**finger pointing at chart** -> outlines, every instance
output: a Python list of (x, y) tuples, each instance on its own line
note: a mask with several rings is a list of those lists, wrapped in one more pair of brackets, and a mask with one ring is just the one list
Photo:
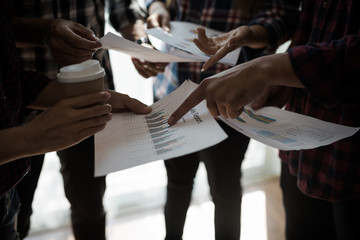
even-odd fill
[(178, 120), (180, 119), (189, 111), (203, 100), (205, 99), (205, 88), (201, 86), (201, 83), (185, 100), (175, 111), (170, 117), (167, 123), (171, 126), (177, 123)]

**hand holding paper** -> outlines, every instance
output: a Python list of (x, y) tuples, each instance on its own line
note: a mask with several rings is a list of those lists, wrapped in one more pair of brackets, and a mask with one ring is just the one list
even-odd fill
[(220, 127), (208, 112), (204, 101), (192, 109), (189, 113), (185, 115), (177, 126), (171, 127), (167, 124), (167, 118), (179, 105), (185, 96), (186, 96), (196, 87), (195, 83), (185, 81), (177, 90), (151, 106), (153, 111), (146, 115), (139, 115), (132, 113), (113, 114), (113, 119), (109, 122), (104, 130), (95, 136), (95, 176), (101, 176), (116, 171), (162, 159), (168, 159), (195, 152), (218, 143), (225, 139), (227, 135)]
[[(197, 29), (200, 25), (184, 22), (170, 22), (171, 29), (170, 33), (159, 27), (157, 28), (148, 29), (147, 33), (153, 37), (174, 47), (171, 51), (167, 52), (158, 51), (135, 43), (109, 32), (105, 36), (100, 39), (100, 41), (105, 49), (113, 49), (129, 55), (136, 58), (151, 62), (206, 62), (210, 57), (203, 53), (192, 41), (193, 39), (197, 37)], [(241, 49), (236, 49), (227, 55), (218, 62), (227, 64), (232, 66), (236, 64)], [(222, 33), (208, 28), (205, 28), (207, 32), (211, 37)]]

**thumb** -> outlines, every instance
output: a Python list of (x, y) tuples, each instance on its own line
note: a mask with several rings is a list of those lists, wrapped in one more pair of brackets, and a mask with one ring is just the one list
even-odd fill
[(124, 103), (126, 108), (130, 110), (136, 112), (134, 113), (145, 114), (150, 113), (152, 109), (150, 106), (148, 106), (145, 104), (136, 99), (129, 97), (125, 99), (125, 103)]

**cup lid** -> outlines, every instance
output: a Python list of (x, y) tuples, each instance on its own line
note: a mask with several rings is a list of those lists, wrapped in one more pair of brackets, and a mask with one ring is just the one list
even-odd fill
[(105, 76), (105, 72), (104, 70), (100, 65), (99, 61), (91, 59), (78, 64), (69, 65), (61, 68), (58, 73), (57, 76), (57, 80), (62, 83), (67, 83), (82, 82), (92, 80), (94, 80)]

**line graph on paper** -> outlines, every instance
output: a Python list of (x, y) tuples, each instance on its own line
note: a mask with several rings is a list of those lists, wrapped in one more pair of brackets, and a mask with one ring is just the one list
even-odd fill
[(152, 155), (157, 155), (160, 159), (162, 154), (168, 153), (180, 149), (186, 145), (185, 138), (180, 132), (180, 130), (175, 128), (170, 128), (167, 122), (169, 116), (163, 107), (159, 109), (156, 109), (151, 113), (145, 116), (139, 116), (130, 114), (126, 117), (124, 122), (125, 136), (127, 142), (131, 144), (128, 145), (128, 154), (130, 159), (137, 159), (143, 157), (148, 157)]

